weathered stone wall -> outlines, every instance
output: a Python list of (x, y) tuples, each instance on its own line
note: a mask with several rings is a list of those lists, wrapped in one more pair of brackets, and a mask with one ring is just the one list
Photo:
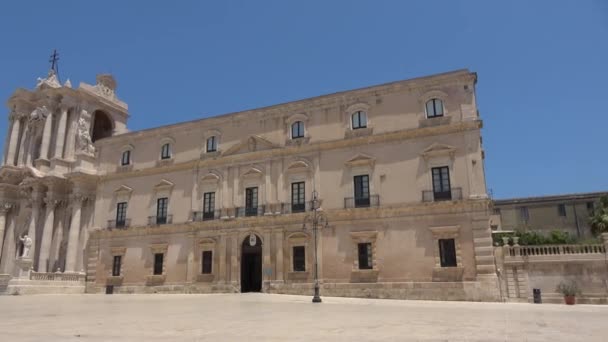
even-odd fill
[(514, 301), (533, 302), (533, 289), (538, 288), (541, 292), (543, 302), (558, 303), (564, 302), (561, 294), (556, 291), (557, 286), (562, 282), (575, 281), (581, 293), (577, 296), (577, 302), (582, 303), (608, 304), (608, 257), (606, 253), (606, 241), (604, 244), (592, 245), (536, 246), (526, 247), (522, 246), (502, 247), (495, 247), (495, 253), (499, 274), (501, 295), (505, 301)]

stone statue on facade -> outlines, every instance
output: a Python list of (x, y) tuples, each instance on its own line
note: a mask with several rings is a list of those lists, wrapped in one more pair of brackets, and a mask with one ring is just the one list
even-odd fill
[(32, 122), (40, 122), (45, 120), (50, 113), (46, 106), (41, 106), (43, 107), (38, 107), (33, 111), (31, 113), (29, 117), (29, 121)]
[(89, 125), (87, 121), (83, 118), (79, 118), (78, 122), (77, 139), (77, 146), (79, 150), (87, 154), (92, 155), (95, 153), (95, 149), (92, 143), (91, 137), (89, 131)]
[(21, 257), (24, 258), (29, 258), (29, 255), (30, 249), (33, 243), (31, 238), (26, 234), (24, 236), (20, 238), (20, 240), (23, 244), (23, 251)]

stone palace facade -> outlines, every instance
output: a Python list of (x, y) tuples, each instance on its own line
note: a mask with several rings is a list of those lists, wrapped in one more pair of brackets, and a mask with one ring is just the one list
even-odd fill
[(358, 89), (267, 107), (134, 132), (127, 131), (128, 106), (115, 96), (116, 83), (111, 75), (98, 75), (96, 85), (61, 85), (52, 71), (33, 91), (18, 89), (7, 102), (10, 122), (0, 174), (0, 234), (3, 238), (0, 265), (5, 291), (119, 293), (170, 292), (183, 293), (260, 291), (274, 293), (312, 294), (315, 270), (315, 245), (312, 214), (325, 218), (318, 227), (318, 274), (322, 295), (392, 298), (466, 300), (499, 300), (499, 294), (489, 220), (490, 201), (486, 191), (480, 121), (475, 98), (476, 74), (465, 70), (452, 72)]

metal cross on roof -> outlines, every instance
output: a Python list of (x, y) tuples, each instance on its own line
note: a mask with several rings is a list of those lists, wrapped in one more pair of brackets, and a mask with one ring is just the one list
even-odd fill
[(51, 70), (56, 74), (54, 75), (58, 75), (58, 64), (59, 56), (56, 49), (54, 49), (53, 53), (50, 57), (49, 61), (51, 64)]

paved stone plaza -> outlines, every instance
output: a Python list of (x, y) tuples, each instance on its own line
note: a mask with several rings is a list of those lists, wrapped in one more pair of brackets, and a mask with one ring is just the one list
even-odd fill
[(338, 298), (324, 297), (324, 304), (310, 304), (310, 297), (260, 294), (219, 294), (215, 295), (73, 295), (0, 296), (0, 330), (3, 341), (181, 341), (420, 341), (606, 341), (605, 321), (608, 317), (608, 306), (577, 305), (579, 306), (454, 302), (434, 302)]

